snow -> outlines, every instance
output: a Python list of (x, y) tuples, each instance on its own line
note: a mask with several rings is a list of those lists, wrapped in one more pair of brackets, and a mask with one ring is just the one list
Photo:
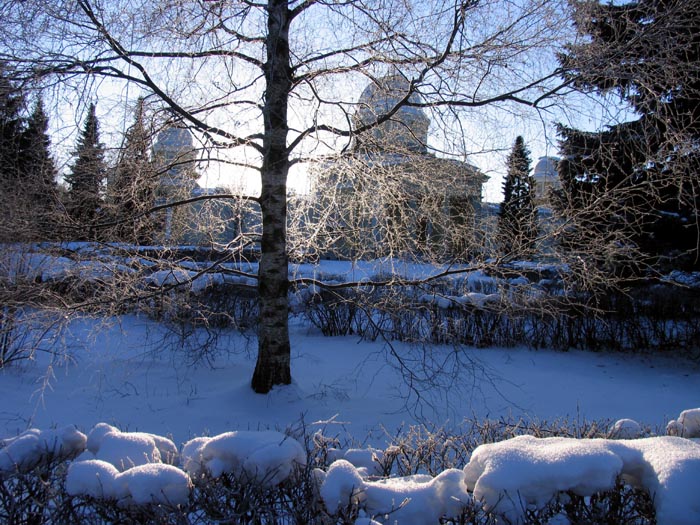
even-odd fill
[(111, 425), (101, 422), (94, 426), (87, 438), (87, 449), (99, 459), (105, 460), (121, 470), (129, 467), (146, 463), (162, 462), (170, 464), (174, 464), (178, 456), (177, 446), (169, 439), (154, 434), (139, 432), (132, 432), (126, 433)]
[(666, 428), (669, 435), (674, 435), (689, 438), (700, 438), (700, 408), (683, 410), (677, 419), (669, 421)]
[(244, 476), (259, 483), (271, 486), (277, 485), (287, 479), (295, 467), (306, 465), (306, 454), (302, 445), (294, 439), (279, 432), (271, 431), (232, 431), (210, 438), (196, 438), (183, 446), (182, 459), (186, 471), (193, 477), (199, 477), (205, 473), (216, 478), (228, 472), (236, 476)]
[(34, 428), (29, 429), (14, 437), (0, 440), (0, 476), (17, 471), (24, 472), (53, 459), (63, 459), (78, 456), (85, 448), (86, 436), (73, 426), (67, 426), (59, 429), (41, 430)]
[(459, 296), (448, 295), (426, 294), (419, 296), (418, 301), (425, 304), (432, 304), (441, 309), (447, 309), (454, 308), (459, 305), (464, 306), (473, 306), (478, 309), (483, 309), (490, 305), (498, 305), (502, 300), (500, 294), (486, 294), (478, 292), (469, 292)]
[[(700, 408), (696, 408), (700, 394), (697, 364), (674, 358), (579, 352), (528, 351), (522, 348), (459, 349), (467, 368), (460, 369), (457, 382), (419, 386), (423, 404), (417, 401), (392, 358), (392, 352), (424, 364), (422, 349), (403, 343), (361, 342), (354, 338), (323, 338), (306, 325), (292, 323), (292, 385), (274, 389), (267, 397), (254, 394), (248, 385), (254, 365), (255, 339), (235, 333), (222, 333), (210, 349), (214, 367), (194, 366), (187, 349), (203, 339), (184, 340), (159, 323), (135, 314), (109, 319), (72, 318), (56, 341), (71, 359), (60, 360), (50, 353), (38, 353), (33, 360), (0, 371), (4, 401), (0, 414), (0, 456), (0, 476), (28, 470), (55, 457), (71, 459), (65, 485), (70, 494), (118, 500), (123, 505), (187, 502), (192, 484), (203, 476), (244, 475), (261, 484), (279, 484), (307, 460), (303, 445), (276, 429), (305, 427), (306, 432), (365, 442), (365, 448), (329, 449), (329, 471), (314, 471), (322, 500), (331, 512), (353, 502), (362, 510), (357, 523), (436, 523), (441, 515), (456, 516), (473, 498), (515, 520), (522, 518), (523, 505), (546, 502), (562, 489), (586, 495), (611, 486), (619, 475), (651, 492), (659, 525), (700, 523), (697, 495), (700, 490), (700, 446), (688, 438), (700, 438)], [(477, 448), (465, 468), (448, 470), (434, 477), (422, 475), (380, 480), (387, 436), (420, 422), (457, 429), (464, 417), (540, 420), (610, 420), (609, 441), (522, 437)], [(351, 266), (337, 262), (320, 267), (296, 265), (291, 276), (336, 275), (339, 279), (366, 279), (392, 271), (411, 278), (422, 276), (422, 267), (378, 261)], [(464, 304), (479, 308), (498, 301), (493, 278), (477, 271), (458, 277), (474, 290), (453, 296), (425, 295), (421, 300), (440, 305)], [(69, 258), (37, 258), (23, 261), (44, 278), (74, 269)], [(171, 278), (193, 278), (197, 270), (184, 269), (178, 274), (151, 273), (151, 284), (167, 284)], [(456, 349), (436, 346), (428, 352), (433, 362), (448, 362)], [(219, 274), (198, 276), (191, 288), (197, 292), (223, 276)], [(668, 432), (667, 437), (640, 437)]]
[(177, 505), (185, 504), (188, 500), (192, 484), (188, 474), (175, 466), (163, 464), (147, 464), (136, 466), (120, 472), (110, 463), (99, 460), (83, 460), (70, 463), (66, 477), (66, 491), (73, 496), (88, 496), (96, 498), (117, 500), (123, 505), (142, 505), (151, 503)]
[[(289, 477), (293, 469), (306, 464), (306, 453), (299, 442), (279, 432), (267, 431), (247, 431), (229, 432), (213, 437), (198, 437), (185, 443), (180, 454), (170, 440), (161, 436), (140, 432), (124, 432), (105, 423), (98, 423), (87, 438), (88, 450), (69, 465), (66, 480), (66, 489), (69, 494), (116, 500), (123, 505), (165, 504), (178, 505), (187, 503), (192, 486), (191, 476), (197, 479), (206, 474), (217, 478), (226, 472), (238, 476), (247, 476), (249, 480), (268, 486), (275, 486)], [(161, 462), (161, 451), (173, 464), (165, 464)]]
[(685, 272), (677, 270), (674, 270), (667, 276), (662, 280), (682, 285), (692, 289), (700, 289), (700, 272)]
[(631, 484), (644, 488), (653, 496), (658, 525), (691, 525), (700, 521), (700, 502), (697, 498), (700, 488), (700, 446), (690, 440), (668, 436), (629, 440), (608, 440), (604, 439), (582, 440), (570, 438), (538, 438), (530, 436), (519, 436), (510, 440), (477, 446), (464, 470), (467, 488), (486, 510), (494, 510), (511, 522), (518, 523), (524, 520), (525, 509), (530, 505), (541, 507), (556, 496), (559, 491), (570, 491), (585, 496), (612, 488), (617, 476), (621, 475)]
[(553, 498), (557, 492), (570, 490), (582, 496), (589, 496), (598, 491), (610, 489), (614, 486), (615, 479), (622, 469), (622, 460), (599, 441), (588, 441), (560, 438), (539, 439), (531, 436), (520, 436), (510, 440), (477, 447), (472, 454), (469, 464), (464, 469), (466, 486), (476, 499), (482, 502), (486, 511), (495, 510), (512, 522), (517, 522), (524, 518), (525, 505), (543, 506)]
[(120, 433), (110, 432), (105, 435), (95, 456), (99, 460), (105, 461), (115, 466), (118, 470), (123, 471), (135, 466), (159, 462), (161, 461), (160, 453), (155, 444), (154, 440), (146, 436), (129, 433)]
[(643, 430), (641, 426), (637, 421), (627, 418), (623, 418), (615, 422), (609, 432), (609, 437), (613, 439), (634, 439), (642, 437), (643, 433)]
[(120, 472), (110, 463), (103, 461), (93, 459), (72, 462), (68, 469), (66, 477), (66, 490), (68, 494), (73, 496), (82, 495), (103, 499), (119, 499), (126, 496), (126, 493), (118, 491), (118, 487), (115, 481)]
[(192, 485), (189, 477), (186, 473), (174, 466), (163, 464), (146, 464), (131, 468), (116, 476), (116, 483), (121, 486), (128, 495), (126, 503), (144, 504), (153, 503), (180, 505), (187, 503)]
[(327, 473), (318, 473), (317, 478), (320, 482), (319, 492), (327, 510), (332, 513), (336, 513), (350, 503), (359, 506), (362, 511), (377, 520), (387, 517), (386, 522), (404, 525), (419, 525), (437, 522), (443, 516), (459, 516), (464, 508), (471, 502), (471, 496), (467, 493), (464, 481), (464, 473), (457, 469), (447, 469), (434, 478), (419, 475), (401, 478), (391, 478), (379, 481), (364, 481), (360, 472), (348, 461), (341, 459), (331, 464)]
[(203, 273), (198, 270), (190, 270), (182, 268), (174, 268), (172, 269), (155, 271), (144, 278), (146, 284), (160, 288), (166, 286), (177, 286), (181, 289), (184, 285), (194, 293), (200, 293), (213, 286), (219, 284), (235, 284), (245, 286), (255, 286), (257, 283), (255, 279), (245, 276), (233, 275), (218, 273)]
[(384, 469), (382, 463), (384, 456), (384, 451), (371, 447), (362, 449), (352, 448), (345, 450), (330, 448), (327, 455), (328, 461), (333, 462), (342, 459), (349, 462), (361, 472), (363, 477), (372, 476), (380, 476), (384, 474)]

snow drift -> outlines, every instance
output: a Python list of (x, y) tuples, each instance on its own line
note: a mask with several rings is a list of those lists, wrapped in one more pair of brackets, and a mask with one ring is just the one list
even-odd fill
[[(700, 523), (700, 445), (693, 439), (673, 435), (637, 438), (642, 428), (633, 420), (619, 420), (609, 433), (621, 439), (538, 438), (526, 435), (476, 447), (463, 469), (447, 469), (434, 477), (421, 474), (406, 477), (380, 478), (384, 450), (372, 449), (329, 449), (330, 466), (325, 470), (317, 468), (312, 471), (320, 502), (331, 515), (354, 509), (365, 523), (397, 523), (403, 525), (438, 523), (442, 518), (458, 518), (469, 505), (481, 505), (484, 510), (511, 523), (523, 523), (527, 508), (542, 508), (564, 491), (586, 496), (613, 489), (618, 479), (647, 491), (653, 500), (658, 525), (688, 525)], [(296, 468), (307, 464), (306, 450), (297, 440), (276, 431), (248, 431), (228, 432), (211, 437), (197, 437), (184, 444), (179, 452), (171, 439), (143, 432), (125, 432), (101, 422), (86, 436), (72, 427), (42, 431), (34, 428), (17, 436), (0, 441), (0, 475), (7, 476), (28, 471), (52, 458), (71, 460), (66, 476), (66, 491), (71, 495), (113, 500), (124, 506), (151, 504), (186, 505), (194, 485), (229, 473), (269, 488), (288, 480)], [(693, 435), (698, 409), (684, 411), (669, 429)]]

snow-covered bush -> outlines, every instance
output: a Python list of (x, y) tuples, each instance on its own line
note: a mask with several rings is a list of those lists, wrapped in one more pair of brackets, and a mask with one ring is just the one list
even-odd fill
[(626, 418), (616, 421), (608, 433), (608, 437), (612, 439), (636, 439), (643, 436), (644, 432), (640, 424), (634, 420)]
[(267, 486), (276, 486), (284, 481), (298, 468), (306, 465), (306, 452), (300, 443), (292, 437), (273, 431), (235, 431), (208, 438), (196, 438), (183, 445), (182, 460), (185, 469), (195, 480), (205, 475), (215, 478), (228, 474), (247, 479), (251, 482)]
[[(450, 524), (493, 525), (497, 523), (539, 524), (612, 523), (619, 525), (688, 525), (700, 522), (700, 505), (695, 495), (700, 491), (700, 447), (694, 440), (671, 436), (613, 440), (598, 437), (634, 427), (627, 419), (613, 424), (540, 423), (520, 421), (468, 421), (458, 433), (413, 427), (389, 440), (386, 449), (360, 448), (320, 434), (291, 436), (273, 431), (240, 431), (189, 440), (179, 452), (168, 438), (144, 432), (125, 432), (101, 422), (86, 436), (71, 426), (55, 430), (32, 430), (0, 441), (0, 458), (4, 469), (0, 479), (0, 523), (70, 524), (139, 523), (184, 523), (195, 525), (216, 523), (319, 524)], [(682, 412), (679, 420), (689, 425), (698, 408)], [(130, 459), (135, 451), (149, 460), (137, 465)], [(110, 462), (98, 458), (108, 447)], [(558, 434), (577, 437), (544, 437)], [(173, 465), (158, 461), (166, 457)]]
[(678, 436), (688, 438), (700, 438), (700, 408), (695, 408), (682, 411), (678, 418), (669, 422), (666, 429), (668, 435)]
[(560, 493), (569, 491), (579, 496), (588, 497), (614, 488), (617, 478), (622, 476), (629, 485), (643, 488), (653, 496), (657, 523), (661, 525), (689, 525), (697, 523), (700, 518), (700, 503), (695, 496), (700, 490), (700, 447), (691, 441), (674, 437), (660, 437), (631, 440), (580, 440), (568, 438), (535, 438), (531, 436), (520, 436), (507, 441), (478, 446), (464, 470), (467, 489), (483, 504), (485, 509), (504, 516), (512, 523), (523, 523), (526, 518), (526, 510), (530, 505), (540, 509)]
[(26, 431), (15, 437), (0, 440), (0, 477), (18, 472), (22, 473), (30, 471), (40, 465), (72, 458), (78, 456), (86, 448), (86, 436), (71, 425), (60, 429), (41, 430), (33, 428)]
[(144, 432), (123, 432), (116, 428), (105, 423), (98, 423), (91, 431), (87, 438), (87, 449), (93, 455), (95, 459), (107, 462), (122, 472), (136, 466), (153, 463), (160, 463), (175, 464), (178, 458), (178, 450), (174, 443), (168, 438)]
[(347, 504), (358, 507), (358, 513), (374, 518), (388, 517), (388, 523), (397, 523), (407, 525), (420, 525), (439, 522), (443, 518), (459, 519), (466, 508), (473, 505), (472, 497), (467, 493), (464, 481), (464, 473), (457, 469), (445, 470), (434, 478), (424, 475), (416, 475), (406, 478), (392, 478), (376, 481), (368, 481), (363, 478), (358, 470), (348, 461), (341, 459), (331, 464), (327, 472), (316, 472), (317, 479), (320, 484), (319, 492), (327, 511), (331, 514), (336, 514), (345, 509)]

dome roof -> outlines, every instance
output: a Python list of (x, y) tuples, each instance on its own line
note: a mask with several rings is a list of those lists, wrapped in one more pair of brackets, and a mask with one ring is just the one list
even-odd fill
[(192, 135), (188, 129), (176, 127), (170, 127), (161, 131), (152, 147), (153, 155), (159, 165), (167, 169), (162, 178), (161, 184), (181, 186), (185, 184), (191, 184), (190, 179), (197, 176), (194, 170), (194, 162), (197, 156)]
[[(427, 151), (427, 137), (430, 121), (421, 108), (413, 106), (402, 106), (390, 119), (368, 132), (372, 141), (383, 143), (384, 147), (394, 146), (407, 148), (413, 151)], [(353, 119), (354, 129), (373, 123), (399, 104), (409, 91), (410, 87), (409, 81), (403, 76), (399, 74), (393, 74), (381, 78), (377, 81), (370, 84), (364, 89), (358, 101), (358, 107)], [(409, 102), (420, 103), (422, 100), (419, 94), (414, 92), (409, 96)]]
[(163, 130), (158, 134), (157, 139), (153, 147), (154, 152), (163, 152), (167, 151), (180, 152), (188, 151), (193, 149), (193, 138), (191, 133), (186, 128), (170, 127)]
[(558, 179), (558, 173), (557, 171), (559, 159), (555, 157), (543, 156), (545, 157), (540, 157), (534, 169), (533, 176), (536, 180), (545, 179)]

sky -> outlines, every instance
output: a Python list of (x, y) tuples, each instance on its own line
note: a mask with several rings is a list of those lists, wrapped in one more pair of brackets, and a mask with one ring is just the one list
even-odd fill
[[(532, 166), (542, 156), (557, 156), (555, 125), (558, 121), (586, 129), (597, 129), (604, 123), (619, 118), (617, 106), (608, 101), (603, 105), (583, 95), (566, 96), (565, 104), (539, 108), (538, 112), (514, 105), (500, 104), (459, 112), (459, 124), (447, 115), (443, 121), (433, 118), (429, 141), (438, 150), (445, 150), (476, 165), (491, 178), (484, 188), (484, 201), (500, 202), (506, 157), (517, 135), (523, 135), (532, 153)], [(461, 38), (478, 40), (495, 28), (504, 31), (503, 36), (524, 38), (523, 51), (508, 50), (489, 58), (491, 62), (474, 59), (460, 72), (453, 74), (465, 76), (460, 81), (474, 87), (474, 93), (501, 88), (510, 78), (504, 72), (511, 70), (518, 79), (527, 79), (556, 66), (552, 42), (560, 43), (571, 37), (572, 32), (563, 18), (564, 8), (560, 2), (534, 2), (532, 11), (516, 28), (515, 37), (508, 23), (530, 7), (530, 1), (486, 2), (472, 13), (468, 30)], [(56, 84), (45, 93), (48, 108), (53, 108), (51, 119), (53, 141), (61, 171), (67, 170), (85, 109), (90, 102), (97, 101), (104, 140), (112, 154), (121, 142), (121, 135), (129, 124), (136, 98), (144, 94), (135, 85), (123, 84), (107, 79), (78, 80), (72, 89)], [(231, 96), (259, 101), (262, 87), (253, 70), (236, 63), (221, 62), (200, 68), (186, 61), (167, 67), (142, 58), (150, 73), (168, 93), (186, 102), (188, 97), (198, 101), (208, 97), (231, 102)], [(341, 43), (344, 33), (348, 20), (335, 19), (319, 7), (310, 10), (292, 37), (295, 56), (313, 56)], [(342, 127), (344, 117), (331, 102), (319, 109), (315, 105), (305, 83), (301, 83), (290, 104), (290, 122), (292, 130), (303, 129), (311, 117), (320, 116), (322, 121)], [(229, 185), (255, 193), (260, 185), (254, 172), (241, 175), (242, 168), (210, 164), (200, 167), (204, 186)], [(259, 116), (254, 106), (244, 110), (233, 105), (228, 112), (212, 111), (207, 118), (209, 123), (243, 135), (255, 131)], [(347, 104), (355, 101), (369, 80), (361, 75), (322, 79), (316, 85), (322, 96), (333, 96)], [(117, 33), (124, 40), (136, 41), (133, 46), (164, 46), (163, 42), (153, 41), (134, 33), (134, 25), (124, 25), (117, 16), (112, 22)], [(404, 22), (414, 30), (429, 22), (422, 3), (417, 3), (411, 15)], [(305, 191), (309, 185), (303, 166), (298, 166), (290, 176), (290, 186), (297, 191)], [(325, 154), (339, 148), (341, 144), (324, 144), (321, 136), (320, 146), (312, 140), (302, 150), (304, 154)], [(493, 79), (479, 77), (489, 66), (504, 61), (508, 64), (508, 68), (495, 69)], [(228, 158), (239, 161), (255, 160), (251, 155), (225, 153)], [(437, 85), (439, 79), (432, 78), (423, 88), (427, 93)], [(237, 94), (229, 95), (230, 88), (248, 85)], [(184, 19), (172, 23), (188, 25), (189, 20)], [(134, 73), (134, 68), (126, 65), (125, 72)], [(214, 45), (203, 39), (201, 46)]]
[[(562, 123), (589, 130), (599, 129), (607, 123), (629, 117), (614, 100), (600, 101), (580, 96), (579, 105), (585, 105), (586, 111), (571, 111), (567, 109), (539, 113), (535, 111), (522, 112), (516, 115), (506, 114), (495, 116), (493, 128), (487, 128), (465, 121), (465, 133), (470, 136), (474, 149), (467, 159), (481, 169), (489, 178), (483, 189), (484, 202), (500, 202), (502, 198), (502, 188), (506, 170), (506, 158), (517, 135), (523, 135), (530, 152), (533, 170), (540, 156), (559, 156), (555, 124)], [(98, 115), (101, 125), (102, 141), (107, 145), (108, 157), (113, 157), (133, 117), (133, 103), (137, 96), (120, 91), (115, 95), (113, 86), (107, 88), (98, 98)], [(65, 106), (61, 114), (53, 113), (50, 123), (53, 147), (60, 171), (64, 173), (70, 169), (71, 155), (74, 150), (78, 131), (82, 126), (79, 116), (84, 106), (70, 104)], [(200, 165), (200, 185), (207, 187), (221, 186), (239, 188), (252, 194), (259, 192), (259, 177), (255, 171), (224, 163), (211, 162)], [(310, 181), (307, 174), (308, 164), (302, 163), (291, 167), (288, 184), (295, 192), (306, 193), (310, 188)], [(437, 124), (433, 122), (430, 129), (429, 141), (433, 140)], [(575, 96), (571, 94), (572, 108)]]

